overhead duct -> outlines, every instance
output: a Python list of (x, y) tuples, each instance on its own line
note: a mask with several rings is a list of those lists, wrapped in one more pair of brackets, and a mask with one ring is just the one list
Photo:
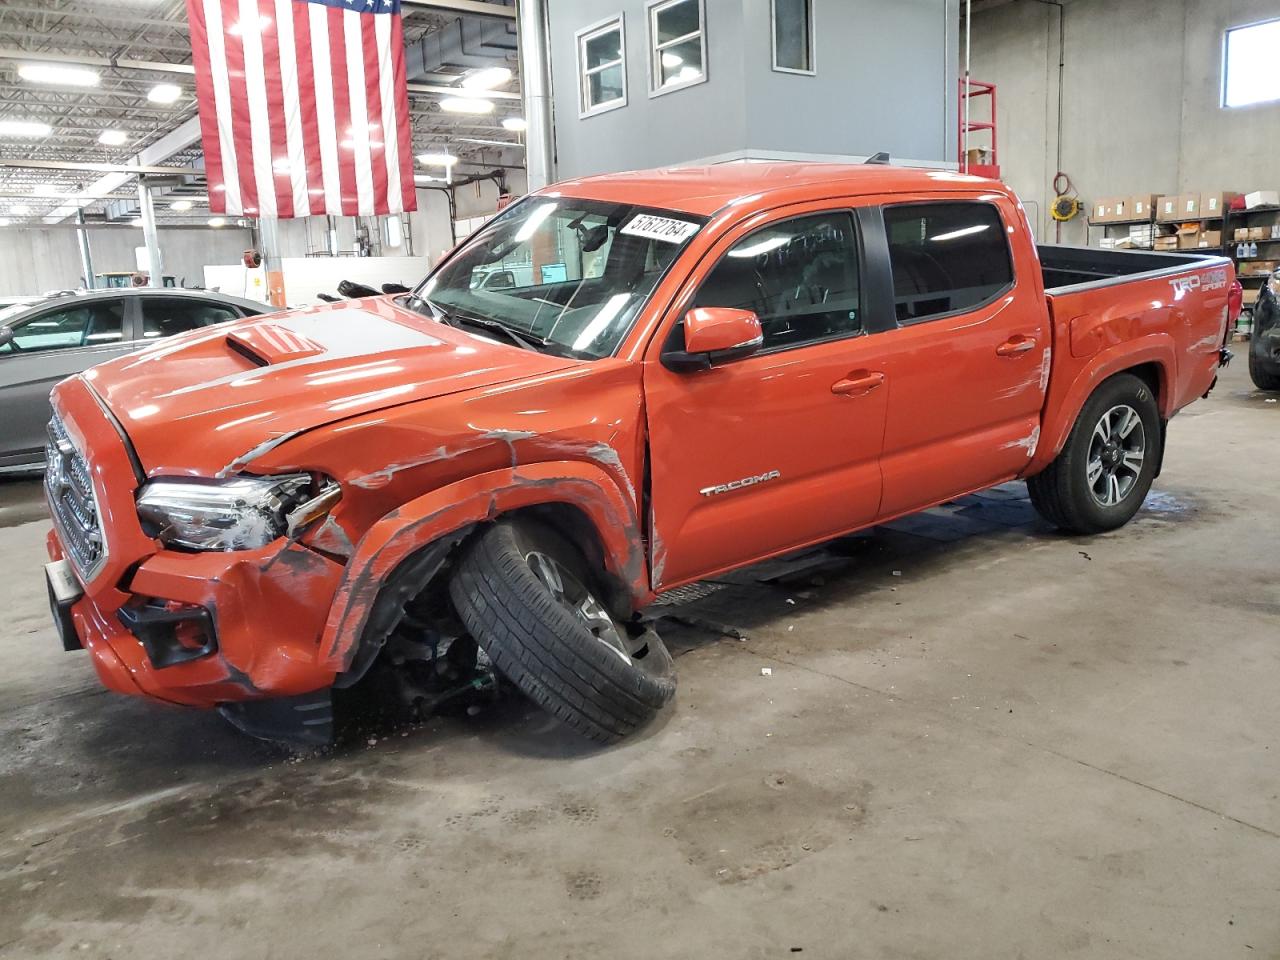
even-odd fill
[(409, 81), (450, 82), (456, 79), (456, 71), (506, 65), (515, 68), (519, 59), (515, 21), (483, 18), (461, 17), (439, 30), (426, 35), (405, 50), (406, 76)]

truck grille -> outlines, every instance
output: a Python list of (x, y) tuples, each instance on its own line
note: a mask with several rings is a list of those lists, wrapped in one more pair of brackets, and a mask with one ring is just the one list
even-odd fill
[(48, 426), (48, 440), (45, 452), (46, 458), (45, 489), (55, 527), (62, 545), (84, 580), (90, 579), (106, 559), (106, 549), (101, 533), (97, 504), (87, 463), (71, 442), (60, 417), (56, 413)]

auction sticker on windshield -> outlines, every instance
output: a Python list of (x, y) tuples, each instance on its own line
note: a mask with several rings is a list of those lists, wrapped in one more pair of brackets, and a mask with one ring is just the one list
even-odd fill
[(700, 229), (698, 224), (681, 220), (646, 214), (637, 214), (619, 232), (625, 235), (630, 235), (675, 244), (682, 243)]

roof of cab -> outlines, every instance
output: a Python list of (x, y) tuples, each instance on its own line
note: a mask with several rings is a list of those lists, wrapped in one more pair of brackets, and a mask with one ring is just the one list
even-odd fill
[(671, 167), (602, 175), (560, 182), (540, 192), (547, 195), (563, 194), (601, 200), (643, 205), (709, 216), (732, 202), (765, 195), (788, 193), (804, 194), (817, 192), (830, 196), (888, 192), (931, 191), (941, 189), (987, 189), (1006, 194), (1008, 189), (998, 182), (948, 171), (873, 164), (856, 165), (798, 162), (736, 162), (711, 165)]

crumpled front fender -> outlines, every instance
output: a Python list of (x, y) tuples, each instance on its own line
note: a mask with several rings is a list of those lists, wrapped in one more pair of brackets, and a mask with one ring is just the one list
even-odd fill
[(629, 587), (637, 606), (650, 599), (650, 590), (641, 529), (635, 507), (603, 467), (576, 461), (550, 461), (491, 471), (440, 488), (403, 505), (377, 521), (359, 541), (332, 604), (318, 651), (322, 665), (339, 672), (350, 668), (381, 588), (400, 565), (417, 551), (465, 527), (528, 506), (562, 503), (579, 508), (590, 519), (602, 544), (607, 568)]

